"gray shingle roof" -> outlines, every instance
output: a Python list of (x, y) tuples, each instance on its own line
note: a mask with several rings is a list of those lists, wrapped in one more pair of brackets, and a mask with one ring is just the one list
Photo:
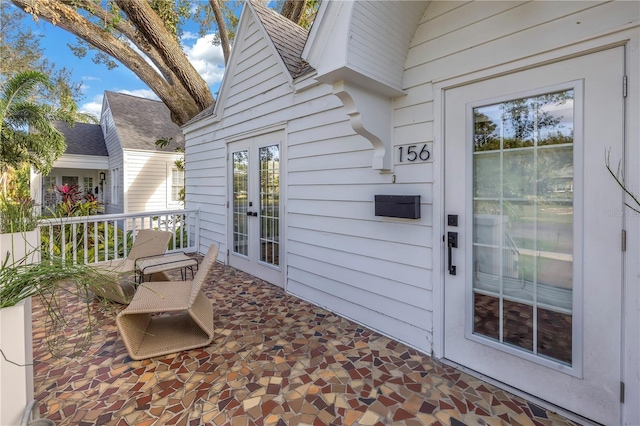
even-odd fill
[(100, 125), (96, 124), (75, 123), (74, 127), (70, 127), (66, 122), (60, 121), (53, 121), (54, 127), (64, 135), (67, 146), (66, 154), (86, 155), (101, 156), (108, 156), (108, 154), (102, 130)]
[[(114, 92), (105, 91), (105, 96), (109, 105), (120, 141), (124, 149), (134, 149), (160, 151), (173, 151), (177, 147), (184, 147), (184, 137), (179, 127), (171, 121), (170, 111), (163, 102)], [(155, 142), (162, 138), (174, 138), (170, 145), (162, 149), (156, 147)]]
[(313, 68), (305, 61), (301, 57), (308, 35), (308, 31), (283, 16), (277, 12), (264, 6), (261, 3), (252, 1), (251, 3), (259, 18), (285, 64), (289, 72), (294, 79), (313, 71)]

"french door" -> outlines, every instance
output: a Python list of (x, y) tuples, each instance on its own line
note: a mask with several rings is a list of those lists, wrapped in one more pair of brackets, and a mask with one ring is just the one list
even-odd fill
[(446, 241), (444, 358), (585, 417), (604, 424), (620, 424), (622, 252), (621, 245), (623, 195), (605, 168), (606, 155), (616, 164), (623, 155), (624, 102), (621, 90), (624, 72), (624, 47), (619, 47), (451, 89), (445, 91), (445, 233)]
[(228, 144), (229, 162), (229, 220), (228, 224), (229, 252), (229, 261), (230, 265), (279, 286), (283, 287), (282, 244), (282, 222), (283, 212), (280, 200), (281, 177), (280, 158), (282, 133), (272, 133)]

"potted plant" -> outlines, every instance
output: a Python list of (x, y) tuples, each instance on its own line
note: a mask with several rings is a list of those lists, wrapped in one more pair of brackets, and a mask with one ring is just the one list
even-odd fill
[(34, 201), (29, 197), (12, 200), (5, 198), (0, 198), (0, 263), (9, 262), (9, 264), (14, 264), (19, 261), (25, 261), (32, 263), (39, 261), (39, 249), (40, 245), (39, 232), (37, 228), (38, 220), (38, 216), (35, 211)]
[[(0, 424), (19, 424), (27, 407), (31, 407), (33, 399), (32, 307), (31, 296), (39, 297), (45, 309), (47, 320), (46, 340), (52, 354), (56, 356), (74, 355), (83, 349), (90, 341), (92, 335), (91, 330), (96, 324), (90, 308), (95, 289), (103, 288), (102, 283), (110, 278), (88, 265), (77, 265), (70, 262), (64, 262), (58, 257), (41, 260), (40, 255), (38, 219), (30, 199), (11, 201), (0, 198)], [(84, 340), (67, 340), (64, 328), (66, 323), (60, 298), (64, 293), (76, 295), (86, 312), (84, 330), (76, 336), (83, 336)]]

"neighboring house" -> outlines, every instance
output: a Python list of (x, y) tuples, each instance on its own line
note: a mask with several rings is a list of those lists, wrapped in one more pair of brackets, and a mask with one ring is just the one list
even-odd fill
[(34, 175), (31, 186), (32, 196), (43, 209), (45, 213), (60, 200), (55, 186), (68, 185), (79, 185), (82, 190), (92, 194), (102, 201), (104, 200), (103, 191), (105, 183), (99, 179), (105, 176), (104, 171), (108, 169), (109, 159), (107, 150), (101, 128), (96, 124), (76, 123), (72, 128), (65, 122), (59, 121), (54, 123), (55, 128), (64, 135), (67, 146), (65, 153), (55, 162), (52, 171), (46, 176)]
[[(86, 191), (96, 194), (105, 204), (105, 213), (129, 213), (147, 211), (157, 211), (182, 208), (178, 193), (184, 185), (184, 172), (176, 167), (175, 161), (184, 155), (174, 150), (184, 147), (184, 139), (178, 126), (171, 121), (169, 109), (162, 102), (109, 91), (105, 92), (99, 125), (77, 123), (74, 127), (69, 127), (64, 123), (56, 123), (56, 127), (65, 135), (68, 150), (56, 162), (51, 173), (41, 179), (42, 184), (32, 181), (32, 196), (46, 205), (55, 202), (55, 185), (77, 184)], [(172, 138), (171, 143), (163, 148), (156, 147), (156, 141), (162, 138)], [(41, 188), (42, 199), (33, 188)]]
[(608, 155), (615, 170), (619, 160), (626, 166), (625, 181), (632, 191), (640, 194), (640, 2), (511, 2), (323, 1), (309, 34), (258, 3), (245, 3), (217, 103), (182, 127), (185, 132), (189, 207), (201, 209), (201, 249), (219, 242), (223, 259), (229, 264), (263, 278), (293, 294), (338, 313), (575, 418), (607, 424), (640, 424), (640, 220), (624, 204), (624, 195), (604, 166)]

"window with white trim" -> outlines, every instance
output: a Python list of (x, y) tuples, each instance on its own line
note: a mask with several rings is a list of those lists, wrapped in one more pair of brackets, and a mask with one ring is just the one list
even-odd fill
[(185, 178), (185, 171), (176, 166), (175, 162), (171, 161), (166, 163), (166, 202), (168, 208), (179, 208), (184, 201), (182, 195), (184, 190)]
[(111, 204), (119, 204), (120, 200), (119, 193), (120, 193), (119, 170), (119, 168), (113, 168), (110, 175), (111, 185)]
[(184, 187), (185, 181), (184, 174), (184, 170), (181, 170), (174, 166), (171, 171), (171, 195), (170, 202), (175, 203), (181, 202), (181, 196), (180, 198), (181, 191)]

